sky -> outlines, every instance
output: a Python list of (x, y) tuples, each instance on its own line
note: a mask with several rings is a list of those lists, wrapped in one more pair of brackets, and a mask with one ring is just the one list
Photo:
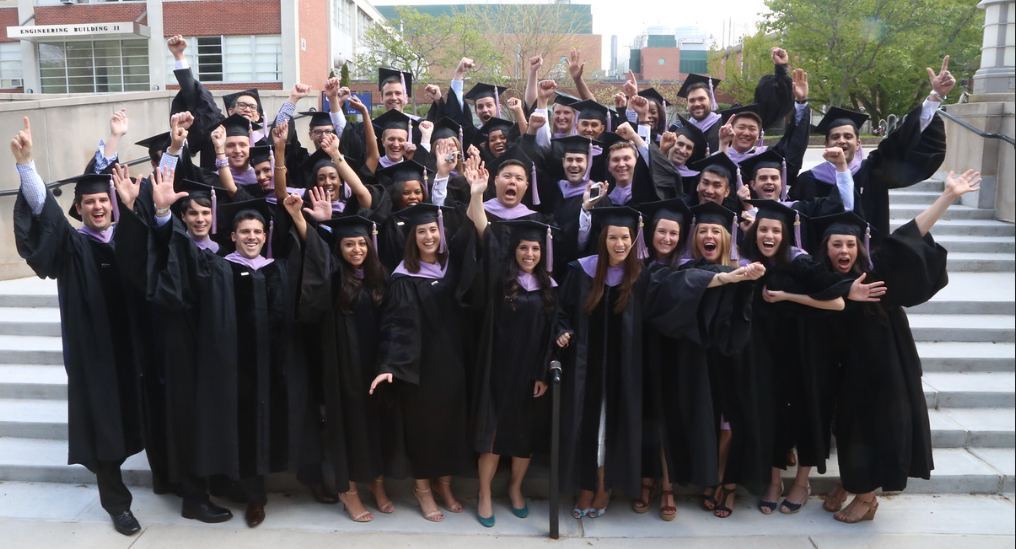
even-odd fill
[[(674, 0), (572, 0), (572, 4), (592, 5), (594, 33), (603, 35), (603, 67), (609, 67), (610, 37), (616, 34), (619, 38), (619, 47), (627, 48), (635, 37), (651, 26), (681, 27), (698, 25), (704, 34), (713, 36), (718, 45), (723, 46), (738, 42), (735, 37), (755, 32), (755, 24), (760, 18), (759, 13), (768, 11), (763, 0), (714, 0), (710, 2), (694, 2)], [(550, 3), (545, 0), (521, 2), (480, 0), (461, 0), (457, 2), (446, 0), (370, 0), (375, 6), (469, 3)], [(732, 27), (735, 39), (723, 38), (730, 32), (724, 30)], [(626, 50), (620, 50), (621, 57)], [(704, 9), (705, 5), (714, 9)]]

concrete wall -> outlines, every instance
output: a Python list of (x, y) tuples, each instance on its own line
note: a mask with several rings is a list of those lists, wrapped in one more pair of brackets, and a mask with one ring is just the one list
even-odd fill
[[(0, 94), (0, 126), (6, 133), (1, 136), (4, 140), (12, 138), (23, 125), (23, 117), (28, 116), (31, 122), (36, 166), (44, 181), (48, 183), (80, 174), (94, 154), (99, 140), (107, 138), (109, 117), (119, 108), (127, 108), (129, 131), (119, 149), (119, 159), (127, 161), (147, 156), (147, 150), (132, 143), (167, 130), (170, 102), (175, 92), (161, 91), (108, 95), (75, 96), (52, 94)], [(17, 254), (13, 236), (12, 214), (15, 201), (13, 197), (0, 197), (0, 279), (18, 278), (34, 274)], [(10, 152), (2, 152), (0, 163), (0, 190), (17, 189), (20, 183)], [(264, 109), (272, 119), (288, 96), (288, 91), (260, 91)], [(69, 186), (58, 200), (65, 210), (72, 204), (73, 191)], [(132, 167), (132, 174), (137, 175), (150, 171), (148, 164)], [(308, 98), (299, 105), (300, 109), (318, 107)], [(302, 139), (306, 134), (305, 121), (297, 127)], [(213, 92), (220, 106), (222, 92)]]
[[(965, 195), (961, 200), (962, 204), (973, 207), (996, 209), (996, 219), (1011, 222), (1016, 221), (1016, 152), (1013, 146), (998, 139), (985, 139), (946, 118), (947, 144), (947, 156), (937, 177), (944, 177), (951, 170), (958, 173), (970, 168), (980, 171), (983, 179), (981, 192)], [(947, 112), (985, 132), (1016, 136), (1016, 122), (1013, 95), (1000, 97), (996, 94), (991, 94), (992, 101), (979, 101), (977, 96), (971, 96), (970, 103), (947, 105)]]

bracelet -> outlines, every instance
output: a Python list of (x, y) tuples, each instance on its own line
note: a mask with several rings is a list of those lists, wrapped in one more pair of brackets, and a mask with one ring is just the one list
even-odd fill
[(944, 101), (948, 98), (947, 97), (942, 95), (933, 89), (930, 93), (930, 95), (932, 95), (938, 98), (940, 102), (946, 102)]
[(289, 169), (284, 165), (276, 165), (274, 168), (274, 170), (278, 171), (279, 170), (286, 171)]
[(340, 155), (334, 158), (332, 158), (333, 163), (337, 165), (342, 163), (344, 162), (344, 158), (340, 153)]
[(806, 98), (802, 100), (795, 100), (796, 103), (801, 105), (806, 104), (809, 102), (809, 98)]
[(156, 204), (155, 209), (156, 207), (155, 212), (156, 216), (160, 217), (164, 217), (170, 213), (171, 209), (169, 208), (158, 208)]
[(224, 158), (220, 159), (217, 158), (215, 161), (215, 167), (218, 171), (218, 169), (222, 169), (228, 167), (228, 159)]

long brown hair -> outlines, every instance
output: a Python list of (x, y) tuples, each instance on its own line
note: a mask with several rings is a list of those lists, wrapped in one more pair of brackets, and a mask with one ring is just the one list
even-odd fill
[[(521, 288), (518, 282), (518, 276), (520, 269), (514, 253), (518, 248), (523, 239), (515, 237), (509, 249), (512, 251), (511, 258), (506, 267), (503, 283), (504, 298), (510, 309), (515, 310), (514, 302)], [(549, 313), (555, 309), (555, 294), (550, 275), (546, 269), (546, 262), (544, 256), (546, 252), (542, 241), (528, 241), (539, 243), (541, 250), (541, 258), (534, 268), (533, 274), (541, 284), (540, 294), (544, 304), (544, 311)]]
[[(607, 249), (609, 226), (602, 229), (598, 242), (598, 260), (596, 270), (586, 300), (585, 307), (586, 313), (592, 313), (604, 296), (607, 270), (609, 266), (609, 253)], [(637, 258), (635, 236), (630, 227), (623, 227), (628, 229), (632, 241), (630, 250), (623, 263), (624, 274), (619, 285), (620, 292), (617, 303), (613, 310), (615, 314), (620, 313), (625, 309), (632, 294), (634, 285), (642, 270), (642, 262)]]
[[(407, 270), (412, 273), (418, 273), (420, 269), (420, 253), (416, 241), (416, 226), (412, 226), (406, 239), (406, 244), (404, 250), (404, 264)], [(437, 254), (438, 263), (443, 267), (447, 264), (448, 256), (448, 243), (444, 242), (445, 251)], [(447, 233), (441, 237), (446, 238)]]
[(351, 314), (363, 289), (368, 291), (373, 307), (379, 307), (382, 303), (388, 278), (387, 274), (381, 265), (373, 245), (372, 239), (360, 236), (366, 241), (367, 253), (362, 266), (363, 275), (362, 279), (356, 276), (354, 267), (346, 261), (341, 252), (341, 238), (336, 240), (333, 253), (340, 259), (340, 271), (341, 283), (336, 299), (339, 310), (344, 314)]
[(778, 270), (783, 271), (789, 269), (792, 259), (791, 253), (793, 233), (793, 225), (788, 225), (785, 221), (779, 220), (782, 227), (782, 238), (776, 253), (770, 265), (770, 259), (764, 256), (758, 247), (757, 238), (758, 228), (760, 219), (756, 218), (756, 220), (746, 232), (741, 244), (741, 256), (753, 261), (761, 262), (771, 268), (774, 267)]

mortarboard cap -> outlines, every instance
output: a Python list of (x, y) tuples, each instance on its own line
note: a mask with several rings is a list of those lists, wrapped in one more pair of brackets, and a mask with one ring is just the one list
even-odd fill
[(424, 172), (426, 168), (414, 160), (405, 159), (401, 162), (382, 169), (378, 171), (379, 179), (388, 183), (396, 183), (406, 181), (424, 181)]
[(394, 109), (391, 109), (371, 121), (379, 134), (390, 129), (398, 129), (408, 132), (411, 118), (402, 112)]
[(827, 136), (831, 129), (847, 125), (853, 126), (856, 132), (869, 119), (869, 115), (865, 113), (845, 109), (838, 107), (831, 107), (817, 125), (816, 130), (819, 134)]
[(234, 114), (225, 118), (218, 123), (225, 128), (227, 137), (232, 136), (249, 136), (250, 132), (261, 128), (261, 124), (253, 122), (239, 114)]
[(501, 86), (483, 83), (476, 83), (469, 91), (464, 94), (463, 99), (475, 101), (487, 97), (495, 98), (495, 90), (498, 96), (501, 96), (510, 89), (503, 86)]
[[(739, 165), (741, 169), (743, 179), (747, 182), (754, 180), (756, 171), (761, 168), (773, 168), (781, 170), (784, 168), (784, 158), (771, 147), (764, 152), (742, 160)], [(782, 179), (782, 171), (781, 174), (781, 183), (786, 184)]]
[(227, 111), (235, 106), (235, 104), (240, 97), (245, 96), (250, 96), (254, 98), (257, 103), (257, 110), (263, 117), (263, 110), (259, 94), (257, 90), (252, 88), (244, 91), (223, 95), (222, 99)]
[(170, 132), (167, 132), (155, 135), (139, 141), (134, 144), (138, 145), (147, 149), (151, 157), (154, 157), (157, 151), (165, 151), (171, 146), (171, 137)]
[(577, 111), (577, 120), (586, 119), (594, 120), (599, 120), (605, 124), (610, 110), (605, 106), (593, 100), (582, 100), (569, 105)]
[(708, 201), (691, 207), (690, 210), (694, 217), (696, 225), (707, 224), (711, 224), (723, 226), (729, 231), (738, 215), (734, 212), (716, 202)]
[(700, 172), (708, 171), (723, 176), (727, 177), (728, 185), (732, 188), (735, 186), (738, 167), (730, 158), (726, 153), (720, 152), (704, 158), (693, 163), (688, 164), (688, 168)]
[(666, 219), (674, 221), (682, 225), (682, 235), (686, 234), (683, 229), (691, 222), (692, 213), (685, 201), (681, 198), (670, 199), (650, 202), (645, 202), (639, 205), (639, 209), (644, 215), (651, 226), (662, 219)]
[(658, 91), (653, 88), (647, 88), (647, 89), (639, 91), (638, 95), (657, 102), (666, 107), (669, 103)]
[(222, 203), (218, 204), (216, 214), (218, 230), (224, 233), (229, 233), (233, 231), (237, 220), (248, 212), (252, 212), (256, 214), (256, 218), (263, 222), (265, 231), (269, 230), (269, 226), (272, 215), (272, 210), (268, 202), (263, 198), (238, 202)]
[(563, 92), (557, 91), (556, 96), (554, 100), (554, 104), (560, 105), (568, 107), (573, 107), (573, 105), (582, 100), (579, 98)]
[(802, 214), (798, 211), (791, 208), (776, 200), (760, 200), (755, 199), (745, 201), (758, 209), (755, 215), (756, 223), (762, 219), (774, 219), (782, 222), (784, 226), (784, 238), (788, 238), (788, 232), (792, 239), (791, 244), (803, 249), (804, 245), (802, 241), (800, 229), (800, 221)]
[(564, 137), (551, 139), (553, 141), (561, 144), (565, 153), (577, 153), (589, 155), (591, 146), (602, 146), (602, 142), (578, 135), (573, 135)]
[(431, 136), (431, 143), (439, 139), (443, 139), (451, 137), (459, 138), (462, 131), (462, 126), (447, 116), (445, 116), (438, 120), (435, 124), (433, 132)]
[(329, 112), (319, 111), (304, 111), (298, 114), (309, 117), (310, 117), (309, 126), (311, 128), (322, 126), (334, 126)]
[[(107, 174), (83, 174), (59, 181), (62, 183), (75, 183), (74, 190), (75, 197), (80, 197), (86, 195), (104, 193), (108, 193), (113, 201), (114, 191), (111, 190), (112, 177)], [(76, 207), (72, 204), (68, 212), (71, 217), (79, 221), (83, 221), (81, 217), (76, 211)], [(116, 209), (115, 201), (112, 208)]]
[(556, 227), (530, 219), (516, 219), (495, 222), (509, 230), (509, 241), (521, 240), (539, 242), (543, 244), (541, 252), (541, 260), (544, 264), (548, 272), (553, 272), (553, 231)]
[(722, 82), (722, 80), (717, 78), (706, 75), (694, 74), (689, 74), (683, 83), (676, 96), (687, 99), (689, 88), (697, 84), (704, 84), (708, 90), (711, 81), (714, 91)]
[(267, 145), (260, 145), (258, 146), (250, 147), (249, 152), (249, 162), (252, 167), (258, 164), (271, 161), (272, 155), (272, 147)]
[(413, 76), (411, 72), (387, 68), (378, 68), (378, 88), (381, 92), (385, 84), (395, 82), (404, 84), (404, 92), (406, 96), (412, 97), (412, 90)]
[(591, 212), (593, 226), (599, 227), (601, 231), (608, 226), (627, 227), (631, 232), (638, 259), (644, 259), (649, 256), (643, 236), (643, 217), (639, 211), (627, 206), (615, 206), (594, 208)]
[(758, 105), (756, 104), (749, 105), (740, 107), (736, 107), (724, 110), (720, 112), (721, 118), (721, 124), (725, 125), (733, 117), (750, 113), (755, 118), (760, 118), (758, 112)]
[(493, 132), (499, 130), (503, 132), (506, 137), (510, 129), (514, 126), (514, 122), (505, 119), (494, 117), (492, 117), (480, 128), (480, 132), (484, 135), (488, 135)]

